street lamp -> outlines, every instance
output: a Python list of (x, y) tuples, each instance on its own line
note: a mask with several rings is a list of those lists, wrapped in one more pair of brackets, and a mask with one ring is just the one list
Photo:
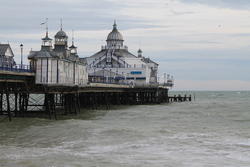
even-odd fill
[(23, 44), (20, 44), (21, 52), (21, 70), (23, 66)]

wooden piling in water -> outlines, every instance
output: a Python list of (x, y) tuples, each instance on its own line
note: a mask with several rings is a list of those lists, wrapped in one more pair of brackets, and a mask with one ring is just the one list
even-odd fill
[(10, 104), (9, 93), (7, 89), (6, 95), (7, 109), (7, 110), (9, 121), (12, 121), (12, 117), (10, 109)]
[(18, 103), (18, 93), (16, 93), (14, 94), (15, 98), (15, 100), (14, 104), (15, 102), (14, 107), (15, 107), (14, 111), (14, 115), (16, 118), (18, 110), (18, 105), (17, 107)]

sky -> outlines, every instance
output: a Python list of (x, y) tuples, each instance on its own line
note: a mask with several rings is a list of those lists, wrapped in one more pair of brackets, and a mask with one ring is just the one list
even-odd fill
[(75, 43), (78, 48), (79, 57), (88, 57), (99, 51), (102, 45), (105, 45), (107, 35), (111, 31), (114, 20), (117, 21), (119, 31), (121, 32), (128, 47), (130, 52), (136, 54), (140, 47), (143, 51), (143, 56), (148, 57), (159, 63), (159, 79), (163, 80), (164, 73), (173, 75), (175, 79), (175, 85), (174, 90), (250, 90), (250, 0), (152, 0), (97, 0), (99, 1), (90, 0), (8, 0), (10, 1), (0, 0), (0, 18), (1, 22), (0, 29), (0, 43), (10, 43), (15, 55), (16, 62), (20, 63), (20, 48), (19, 46), (22, 42), (24, 46), (24, 55), (27, 56), (30, 50), (40, 50), (41, 40), (45, 33), (45, 27), (40, 25), (48, 17), (49, 31), (50, 37), (53, 37), (60, 27), (60, 20), (62, 17), (63, 23), (63, 28), (70, 38), (74, 29)]

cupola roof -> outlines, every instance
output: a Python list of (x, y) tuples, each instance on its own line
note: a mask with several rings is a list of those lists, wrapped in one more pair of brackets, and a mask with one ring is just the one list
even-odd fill
[(122, 34), (118, 31), (116, 22), (114, 22), (113, 29), (108, 35), (107, 40), (108, 41), (114, 40), (117, 41), (124, 41), (123, 38)]
[(67, 34), (61, 29), (61, 30), (56, 33), (55, 38), (68, 38)]

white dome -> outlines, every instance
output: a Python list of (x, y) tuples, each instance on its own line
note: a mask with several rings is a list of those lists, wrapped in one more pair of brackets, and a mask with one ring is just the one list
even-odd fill
[(112, 32), (110, 32), (107, 38), (107, 41), (124, 41), (123, 38), (122, 34), (118, 31), (116, 23), (114, 23)]

